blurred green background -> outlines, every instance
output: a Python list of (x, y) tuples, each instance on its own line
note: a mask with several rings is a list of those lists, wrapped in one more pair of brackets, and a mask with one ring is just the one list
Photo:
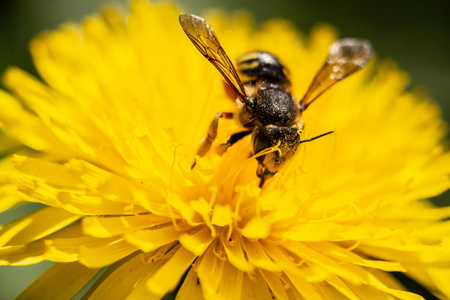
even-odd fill
[[(200, 15), (207, 8), (221, 8), (228, 12), (237, 9), (244, 9), (252, 13), (258, 21), (279, 17), (291, 20), (301, 31), (308, 33), (315, 24), (323, 22), (336, 26), (343, 37), (363, 37), (372, 41), (379, 58), (390, 58), (411, 75), (411, 87), (423, 87), (441, 105), (444, 118), (450, 120), (450, 36), (450, 2), (445, 0), (419, 1), (393, 0), (363, 1), (350, 0), (344, 1), (302, 0), (271, 1), (249, 0), (180, 0), (172, 2), (180, 4), (184, 11)], [(54, 28), (65, 21), (80, 21), (86, 15), (94, 13), (102, 7), (104, 0), (3, 0), (0, 9), (0, 74), (9, 66), (15, 65), (29, 72), (34, 73), (27, 46), (31, 38), (43, 30)], [(0, 299), (11, 299), (23, 289), (41, 272), (48, 267), (50, 263), (44, 263), (29, 267), (0, 267)], [(0, 224), (13, 220), (18, 216), (26, 213), (34, 207), (19, 207), (6, 214), (0, 214)], [(450, 193), (448, 192), (436, 199), (440, 204), (449, 203)], [(112, 2), (126, 4), (125, 0)]]

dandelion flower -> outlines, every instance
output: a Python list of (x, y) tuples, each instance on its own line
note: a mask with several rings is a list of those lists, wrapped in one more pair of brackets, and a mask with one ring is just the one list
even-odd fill
[[(333, 134), (303, 145), (283, 169), (259, 188), (256, 173), (257, 161), (252, 156), (250, 136), (238, 142), (221, 157), (212, 150), (191, 168), (198, 145), (215, 113), (236, 109), (225, 89), (220, 74), (197, 53), (178, 24), (179, 11), (171, 5), (155, 6), (139, 0), (133, 2), (130, 15), (125, 19), (113, 10), (106, 10), (101, 16), (87, 18), (81, 26), (71, 24), (41, 35), (31, 42), (31, 52), (41, 80), (15, 68), (8, 69), (2, 80), (8, 91), (0, 91), (0, 126), (11, 144), (23, 144), (24, 148), (1, 161), (1, 209), (5, 210), (22, 201), (43, 203), (42, 209), (0, 227), (0, 265), (28, 265), (46, 260), (57, 262), (21, 294), (18, 298), (68, 299), (78, 294), (82, 288), (93, 281), (85, 296), (94, 299), (158, 299), (175, 290), (177, 299), (421, 299), (419, 295), (407, 291), (389, 272), (403, 272), (442, 298), (450, 298), (450, 240), (449, 209), (434, 207), (427, 199), (449, 189), (450, 155), (441, 144), (447, 130), (436, 105), (417, 92), (405, 92), (406, 75), (389, 62), (374, 63), (331, 89), (304, 113), (305, 138), (333, 130)], [(317, 27), (307, 39), (284, 20), (269, 21), (257, 29), (245, 14), (232, 19), (216, 14), (207, 17), (230, 57), (234, 58), (247, 51), (261, 49), (276, 54), (291, 71), (293, 91), (300, 98), (325, 59), (328, 48), (338, 37), (331, 27)], [(240, 126), (232, 120), (221, 120), (217, 143), (225, 142)]]

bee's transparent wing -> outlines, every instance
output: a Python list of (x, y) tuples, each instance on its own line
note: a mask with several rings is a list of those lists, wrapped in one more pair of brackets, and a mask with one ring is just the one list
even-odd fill
[(366, 65), (371, 58), (373, 53), (371, 43), (367, 40), (351, 38), (346, 38), (337, 41), (330, 46), (328, 56), (324, 65), (319, 71), (314, 79), (305, 95), (300, 102), (300, 109), (304, 110), (325, 91), (339, 81), (340, 81)]
[(241, 101), (245, 103), (247, 96), (243, 85), (232, 63), (221, 46), (210, 25), (203, 19), (197, 16), (183, 13), (179, 17), (179, 21), (184, 31), (189, 38), (199, 51), (202, 54), (216, 67), (230, 86), (238, 96)]

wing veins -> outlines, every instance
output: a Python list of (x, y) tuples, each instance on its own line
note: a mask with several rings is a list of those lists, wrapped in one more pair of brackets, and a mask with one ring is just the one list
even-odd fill
[(247, 96), (245, 89), (231, 61), (223, 49), (209, 24), (201, 18), (193, 15), (181, 14), (180, 17), (180, 24), (188, 37), (200, 53), (212, 63), (221, 74), (228, 84), (234, 91), (242, 102), (245, 103)]
[(338, 82), (348, 77), (366, 65), (371, 58), (373, 49), (370, 42), (361, 39), (348, 38), (337, 41), (330, 46), (328, 56), (325, 63), (315, 76), (299, 105), (302, 111), (305, 109), (327, 90)]

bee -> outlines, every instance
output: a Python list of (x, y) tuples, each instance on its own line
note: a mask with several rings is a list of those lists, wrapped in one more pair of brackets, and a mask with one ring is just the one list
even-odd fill
[(252, 134), (253, 152), (257, 157), (258, 167), (256, 172), (260, 180), (259, 186), (262, 187), (266, 180), (276, 174), (283, 164), (293, 156), (300, 144), (311, 141), (332, 133), (332, 131), (307, 139), (301, 139), (301, 132), (304, 127), (302, 119), (302, 113), (324, 92), (336, 83), (347, 77), (366, 65), (372, 56), (372, 47), (369, 41), (361, 39), (349, 38), (338, 40), (330, 46), (328, 55), (323, 66), (319, 70), (302, 99), (297, 103), (291, 91), (291, 83), (288, 70), (277, 57), (267, 52), (255, 51), (244, 54), (237, 59), (236, 69), (218, 40), (212, 28), (205, 20), (198, 16), (182, 13), (179, 17), (180, 24), (185, 33), (201, 54), (215, 66), (236, 95), (239, 108), (237, 116), (231, 112), (218, 112), (211, 123), (206, 137), (201, 140), (197, 155), (204, 156), (210, 149), (217, 135), (219, 118), (238, 118), (243, 130), (231, 135), (228, 141), (217, 148), (217, 153), (222, 154), (231, 146), (246, 136)]

